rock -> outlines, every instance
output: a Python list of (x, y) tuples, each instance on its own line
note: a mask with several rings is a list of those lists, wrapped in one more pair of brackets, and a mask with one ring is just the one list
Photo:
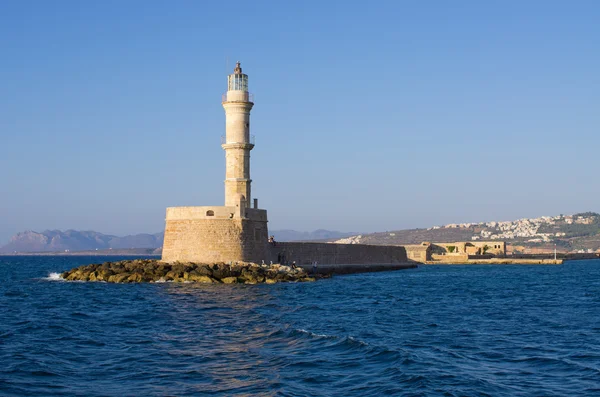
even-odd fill
[(150, 281), (154, 281), (160, 279), (162, 276), (162, 274), (153, 273), (152, 271), (147, 270), (143, 275), (143, 279)]
[(97, 275), (97, 279), (100, 281), (107, 281), (110, 276), (114, 274), (114, 273), (110, 268), (106, 269), (103, 267), (96, 271)]
[(238, 262), (231, 265), (223, 263), (208, 264), (184, 263), (178, 263), (170, 264), (151, 259), (136, 259), (117, 262), (107, 262), (100, 264), (83, 265), (65, 272), (61, 275), (65, 280), (74, 281), (105, 281), (115, 283), (123, 283), (163, 281), (208, 283), (221, 283), (232, 284), (236, 283), (251, 284), (265, 283), (270, 284), (287, 281), (315, 281), (315, 277), (310, 277), (302, 268), (292, 269), (288, 266), (272, 265), (260, 265), (252, 263)]
[(167, 272), (164, 277), (167, 281), (172, 280), (174, 280), (179, 278), (184, 274), (181, 274), (175, 271), (171, 270), (172, 271)]
[(238, 278), (236, 277), (226, 277), (222, 279), (221, 278), (221, 282), (225, 284), (231, 284), (238, 283)]
[(235, 277), (236, 275), (232, 270), (230, 265), (224, 264), (219, 264), (217, 268), (212, 270), (212, 277), (216, 278), (217, 279), (222, 279), (230, 277)]
[(119, 262), (118, 262), (111, 265), (111, 270), (115, 273), (119, 273), (123, 272), (125, 268), (123, 264)]
[(207, 265), (200, 265), (194, 270), (201, 275), (203, 275), (211, 277), (213, 276), (213, 270)]
[(82, 275), (81, 276), (81, 272), (77, 269), (73, 270), (75, 271), (65, 272), (67, 276), (63, 276), (64, 279), (70, 281), (80, 280)]
[(277, 272), (279, 273), (275, 274), (273, 278), (279, 282), (285, 281), (289, 281), (289, 275), (285, 273), (281, 272)]
[(182, 273), (188, 272), (191, 270), (193, 270), (189, 268), (191, 267), (186, 264), (177, 262), (178, 263), (176, 263), (172, 265), (172, 269), (171, 271), (178, 273), (179, 273), (181, 277), (184, 274)]
[(127, 278), (127, 282), (141, 282), (143, 278), (141, 274), (139, 273), (133, 273)]
[(126, 272), (122, 273), (121, 273), (110, 276), (108, 280), (107, 279), (108, 282), (119, 283), (123, 282), (130, 277), (131, 274)]
[(188, 277), (189, 277), (188, 280), (193, 282), (206, 283), (214, 283), (218, 282), (218, 281), (211, 277), (203, 275), (191, 273)]

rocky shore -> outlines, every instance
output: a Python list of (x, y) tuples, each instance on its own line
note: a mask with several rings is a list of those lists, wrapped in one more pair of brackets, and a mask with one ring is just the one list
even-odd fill
[(275, 264), (271, 265), (261, 265), (253, 263), (242, 263), (228, 264), (222, 263), (212, 264), (178, 263), (169, 264), (153, 259), (137, 259), (115, 262), (107, 262), (100, 264), (83, 265), (60, 274), (62, 278), (68, 281), (101, 281), (113, 283), (154, 282), (185, 282), (239, 284), (255, 284), (264, 283), (271, 284), (281, 282), (298, 282), (315, 281), (314, 277), (309, 276), (304, 269)]

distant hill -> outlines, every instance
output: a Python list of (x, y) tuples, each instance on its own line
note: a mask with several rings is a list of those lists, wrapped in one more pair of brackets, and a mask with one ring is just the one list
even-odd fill
[[(526, 218), (513, 221), (498, 221), (474, 223), (451, 224), (422, 229), (399, 230), (367, 234), (347, 233), (320, 229), (312, 232), (300, 232), (293, 230), (273, 230), (269, 232), (278, 241), (327, 241), (352, 244), (395, 245), (417, 244), (425, 241), (434, 242), (446, 242), (486, 240), (506, 241), (515, 252), (531, 252), (554, 249), (555, 244), (560, 251), (595, 251), (600, 249), (600, 214), (593, 212), (585, 212), (572, 215), (545, 216), (537, 218)], [(130, 249), (156, 249), (155, 253), (159, 253), (164, 237), (164, 233), (132, 235), (121, 237), (90, 231), (60, 230), (49, 230), (42, 232), (27, 231), (14, 235), (7, 245), (0, 247), (0, 253), (11, 253), (52, 252)]]
[(65, 231), (55, 230), (47, 230), (42, 232), (28, 231), (22, 232), (17, 234), (10, 239), (9, 243), (0, 248), (0, 253), (27, 252), (43, 252), (76, 251), (115, 249), (148, 248), (156, 249), (162, 246), (163, 238), (163, 233), (151, 234), (140, 234), (121, 237), (112, 235), (108, 235), (93, 231), (81, 231), (69, 230)]
[(356, 235), (356, 233), (348, 233), (319, 229), (311, 232), (301, 232), (293, 230), (277, 230), (269, 231), (269, 234), (274, 236), (276, 241), (306, 241), (321, 240), (338, 239), (351, 236)]
[[(157, 249), (162, 248), (164, 233), (130, 235), (122, 237), (91, 231), (83, 231), (69, 230), (65, 231), (55, 230), (47, 230), (42, 232), (28, 231), (19, 233), (12, 237), (8, 244), (0, 247), (0, 253), (32, 253), (78, 251), (133, 249)], [(320, 229), (312, 232), (300, 232), (292, 230), (275, 230), (270, 232), (279, 241), (300, 241), (336, 239), (353, 235), (356, 233), (345, 233)]]
[(338, 243), (385, 245), (395, 245), (418, 244), (425, 241), (430, 242), (452, 242), (463, 241), (492, 240), (506, 241), (517, 252), (534, 252), (538, 250), (553, 250), (555, 243), (559, 251), (595, 251), (600, 249), (600, 214), (593, 212), (585, 212), (572, 215), (545, 216), (537, 218), (527, 218), (511, 221), (498, 221), (474, 223), (451, 224), (423, 229), (400, 230), (359, 235), (333, 240)]

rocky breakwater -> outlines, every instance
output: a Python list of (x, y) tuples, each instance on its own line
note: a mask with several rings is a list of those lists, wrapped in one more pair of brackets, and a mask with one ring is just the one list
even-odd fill
[(265, 283), (270, 284), (281, 282), (310, 281), (315, 281), (315, 278), (309, 276), (306, 271), (300, 268), (293, 268), (276, 264), (270, 265), (262, 265), (251, 263), (241, 263), (231, 264), (219, 263), (215, 264), (175, 263), (171, 264), (149, 259), (138, 259), (115, 262), (107, 262), (100, 264), (83, 265), (60, 274), (62, 278), (68, 281), (101, 281), (113, 283), (154, 282), (196, 282), (200, 283), (253, 284)]

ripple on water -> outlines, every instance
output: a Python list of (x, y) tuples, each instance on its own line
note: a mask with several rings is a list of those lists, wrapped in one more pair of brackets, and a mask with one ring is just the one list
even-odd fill
[[(90, 262), (90, 258), (64, 257), (25, 257), (1, 260), (0, 282), (0, 390), (9, 395), (291, 395), (334, 395), (353, 396), (376, 395), (504, 396), (599, 395), (600, 347), (598, 320), (600, 316), (600, 261), (570, 262), (562, 266), (534, 267), (425, 267), (408, 271), (351, 275), (313, 283), (240, 286), (234, 288), (189, 284), (160, 283), (125, 285), (62, 282), (60, 272)], [(96, 263), (116, 258), (92, 258)]]

